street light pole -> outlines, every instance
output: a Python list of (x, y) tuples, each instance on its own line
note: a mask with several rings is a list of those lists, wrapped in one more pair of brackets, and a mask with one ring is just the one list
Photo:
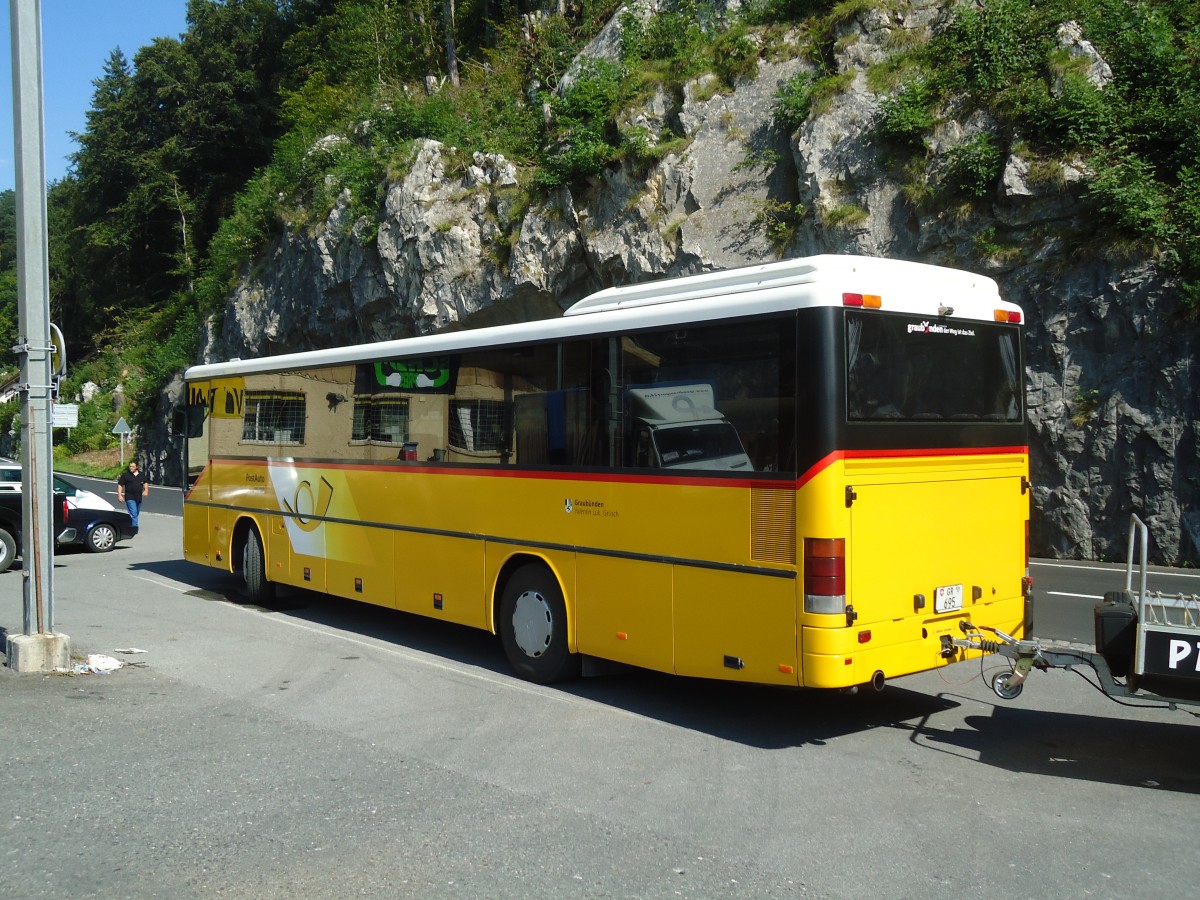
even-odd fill
[(51, 393), (51, 358), (54, 351), (50, 332), (41, 42), (41, 0), (10, 0), (15, 150), (18, 305), (20, 340), (14, 350), (20, 358), (20, 377), (23, 483), (22, 567), (24, 595), (24, 635), (8, 637), (8, 665), (22, 671), (45, 671), (65, 667), (69, 659), (69, 639), (54, 632), (53, 581), (53, 529)]

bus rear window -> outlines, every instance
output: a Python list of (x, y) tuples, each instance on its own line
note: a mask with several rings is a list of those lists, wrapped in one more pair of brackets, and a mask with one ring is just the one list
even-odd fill
[(872, 313), (847, 312), (846, 318), (847, 418), (851, 421), (966, 421), (1019, 422), (1023, 418), (1018, 337), (1015, 327), (988, 323)]

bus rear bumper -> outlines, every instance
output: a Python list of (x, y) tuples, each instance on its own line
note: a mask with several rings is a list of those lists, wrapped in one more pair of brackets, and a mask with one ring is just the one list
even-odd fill
[(801, 683), (803, 687), (839, 689), (867, 684), (878, 679), (877, 672), (889, 679), (942, 667), (951, 663), (981, 656), (980, 651), (960, 651), (951, 658), (944, 657), (942, 635), (962, 637), (959, 623), (968, 620), (975, 624), (995, 627), (1015, 636), (1023, 633), (1026, 614), (1026, 597), (1018, 596), (1009, 599), (974, 605), (954, 614), (925, 618), (916, 618), (829, 628), (804, 626), (801, 632)]

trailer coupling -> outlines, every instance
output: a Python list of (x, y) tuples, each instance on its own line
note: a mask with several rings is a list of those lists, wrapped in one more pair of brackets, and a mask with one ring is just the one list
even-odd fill
[[(1007, 657), (1012, 663), (1011, 670), (994, 675), (989, 684), (997, 696), (1008, 701), (1018, 696), (1031, 670), (1091, 668), (1096, 675), (1095, 686), (1113, 700), (1154, 699), (1174, 710), (1180, 705), (1200, 706), (1200, 595), (1170, 595), (1147, 590), (1147, 559), (1148, 527), (1134, 514), (1130, 521), (1125, 590), (1107, 592), (1094, 611), (1096, 639), (1095, 651), (1047, 646), (1035, 638), (1019, 640), (995, 628), (959, 621), (963, 637), (941, 636), (941, 656), (950, 660), (963, 648)], [(1134, 588), (1134, 556), (1140, 556), (1138, 589)]]
[(1046, 647), (1037, 639), (1017, 639), (1000, 630), (986, 626), (976, 626), (965, 620), (960, 623), (964, 638), (943, 637), (943, 643), (956, 653), (958, 648), (994, 653), (1011, 660), (1012, 670), (999, 672), (990, 679), (990, 688), (1001, 699), (1012, 700), (1021, 694), (1025, 682), (1032, 670), (1064, 669), (1072, 672), (1078, 666), (1086, 666), (1094, 672), (1100, 690), (1112, 700), (1143, 699), (1160, 701), (1173, 711), (1180, 705), (1200, 705), (1200, 698), (1192, 696), (1168, 696), (1165, 691), (1151, 690), (1159, 696), (1149, 696), (1145, 689), (1139, 692), (1139, 679), (1127, 678), (1122, 682), (1115, 677), (1108, 661), (1103, 654), (1089, 651)]
[[(990, 685), (999, 698), (1013, 700), (1021, 693), (1025, 681), (1034, 668), (1044, 671), (1056, 667), (1068, 668), (1081, 663), (1096, 669), (1094, 655), (1079, 651), (1047, 649), (1036, 639), (1018, 639), (998, 629), (986, 626), (977, 626), (964, 619), (958, 624), (965, 637), (955, 638), (945, 634), (942, 638), (944, 655), (953, 656), (960, 648), (1005, 656), (1012, 662), (1012, 671), (996, 673), (991, 680)], [(1106, 674), (1110, 681), (1111, 677), (1104, 665), (1105, 673), (1098, 673), (1103, 681)]]

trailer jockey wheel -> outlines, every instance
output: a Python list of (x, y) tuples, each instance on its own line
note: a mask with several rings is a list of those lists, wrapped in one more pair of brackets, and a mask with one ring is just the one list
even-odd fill
[[(1019, 696), (1023, 690), (1023, 680), (1014, 679), (1015, 672), (1001, 672), (994, 676), (991, 682), (991, 686), (995, 694), (1003, 700), (1012, 700)], [(1011, 685), (1012, 680), (1017, 682)]]

